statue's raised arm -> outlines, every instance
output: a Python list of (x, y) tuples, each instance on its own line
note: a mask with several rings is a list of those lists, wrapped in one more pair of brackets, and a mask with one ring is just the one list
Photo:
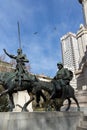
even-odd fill
[(8, 53), (7, 53), (6, 49), (3, 49), (6, 55), (7, 55), (11, 58), (16, 59), (18, 57), (13, 55), (12, 55)]

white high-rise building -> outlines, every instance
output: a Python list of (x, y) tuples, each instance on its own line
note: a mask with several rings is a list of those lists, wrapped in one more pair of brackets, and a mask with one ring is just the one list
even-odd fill
[(68, 33), (61, 38), (62, 50), (62, 55), (64, 66), (68, 68), (72, 68), (70, 69), (74, 71), (78, 70), (79, 64), (79, 53), (78, 46), (77, 42), (76, 35), (70, 32)]
[(71, 80), (71, 84), (74, 88), (78, 87), (75, 85), (77, 84), (76, 81), (75, 75), (75, 71), (78, 70), (79, 66), (79, 53), (78, 46), (77, 42), (76, 35), (70, 32), (68, 33), (61, 38), (62, 50), (62, 55), (63, 63), (65, 68), (69, 68), (72, 72), (73, 70), (74, 76), (72, 82)]

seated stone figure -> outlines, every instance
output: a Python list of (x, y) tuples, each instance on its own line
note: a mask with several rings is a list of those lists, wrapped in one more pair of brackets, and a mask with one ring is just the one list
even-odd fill
[(25, 63), (28, 63), (29, 61), (26, 57), (26, 55), (22, 53), (22, 49), (18, 49), (17, 52), (18, 53), (17, 56), (13, 55), (12, 55), (8, 53), (7, 52), (5, 49), (3, 49), (5, 53), (6, 54), (11, 58), (15, 59), (17, 64), (16, 65), (16, 69), (15, 74), (16, 72), (16, 78), (18, 81), (19, 86), (21, 86), (21, 82), (22, 84), (21, 79), (22, 81), (23, 77), (27, 72), (25, 69)]
[[(64, 68), (62, 63), (57, 63), (58, 70), (55, 76), (52, 81), (55, 87), (55, 94), (57, 90), (58, 91), (62, 89), (62, 98), (64, 98), (64, 94), (65, 90), (68, 90), (68, 88), (70, 85), (70, 81), (72, 78), (73, 77), (73, 73), (71, 71), (66, 68)], [(53, 96), (53, 95), (52, 94), (52, 96)]]

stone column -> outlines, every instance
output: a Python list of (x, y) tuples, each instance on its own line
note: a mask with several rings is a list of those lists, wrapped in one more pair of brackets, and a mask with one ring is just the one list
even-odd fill
[(83, 9), (84, 21), (86, 28), (87, 26), (87, 0), (77, 0), (81, 3), (79, 4), (82, 4)]
[(81, 61), (85, 53), (87, 45), (87, 28), (85, 28), (81, 23), (80, 28), (77, 33), (76, 36), (78, 44), (79, 51), (79, 55), (80, 59), (79, 60)]
[(79, 70), (74, 74), (76, 74), (77, 82), (77, 88), (78, 90), (82, 89), (87, 90), (87, 67), (85, 66), (86, 64), (86, 60), (87, 54), (86, 56), (87, 52), (87, 28), (83, 27), (85, 26), (81, 24), (79, 29), (76, 35), (77, 40), (78, 44), (78, 49), (79, 47), (78, 51), (79, 49), (79, 64), (80, 70)]

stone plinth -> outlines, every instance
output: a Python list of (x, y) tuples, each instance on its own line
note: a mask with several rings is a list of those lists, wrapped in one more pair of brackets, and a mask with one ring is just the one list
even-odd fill
[(0, 130), (76, 130), (76, 128), (79, 124), (83, 117), (83, 113), (79, 112), (29, 112), (31, 113), (23, 112), (15, 112), (11, 113), (7, 112), (8, 113), (2, 112), (4, 113), (0, 113)]
[(83, 91), (78, 91), (76, 94), (76, 96), (80, 105), (81, 111), (85, 112), (83, 113), (87, 115), (87, 90), (81, 90)]

